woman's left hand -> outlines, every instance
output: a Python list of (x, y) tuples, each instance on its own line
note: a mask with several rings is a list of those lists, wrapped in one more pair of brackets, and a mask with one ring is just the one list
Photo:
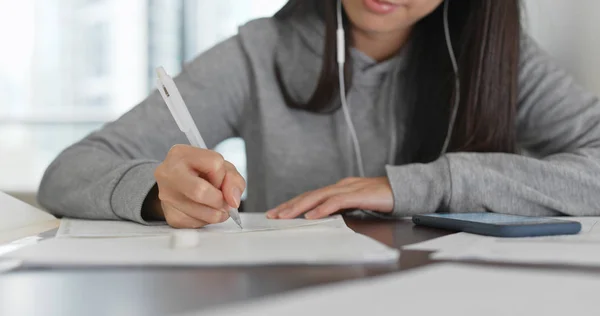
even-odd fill
[(344, 209), (362, 209), (387, 213), (392, 213), (394, 203), (392, 191), (389, 183), (387, 177), (380, 177), (378, 178), (347, 178), (340, 181), (336, 184), (300, 195), (285, 203), (267, 212), (267, 217), (271, 219), (288, 219), (295, 218), (302, 214), (306, 213), (305, 217), (309, 219), (317, 219), (325, 217)]

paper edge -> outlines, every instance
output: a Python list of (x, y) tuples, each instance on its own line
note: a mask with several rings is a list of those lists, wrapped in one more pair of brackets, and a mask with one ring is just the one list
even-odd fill
[(0, 244), (8, 243), (19, 239), (32, 236), (37, 235), (50, 230), (58, 228), (61, 220), (57, 219), (46, 221), (22, 227), (15, 229), (8, 230), (0, 232)]

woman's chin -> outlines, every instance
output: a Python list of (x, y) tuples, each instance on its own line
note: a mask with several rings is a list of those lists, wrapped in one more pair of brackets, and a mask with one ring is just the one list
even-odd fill
[(391, 24), (383, 19), (379, 18), (365, 18), (360, 21), (356, 21), (353, 23), (355, 28), (360, 31), (365, 33), (376, 34), (388, 34), (397, 32), (405, 30), (410, 23), (400, 23), (396, 20), (394, 24)]

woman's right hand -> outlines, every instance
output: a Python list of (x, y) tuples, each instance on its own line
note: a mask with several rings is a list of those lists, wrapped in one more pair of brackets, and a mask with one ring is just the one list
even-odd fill
[(232, 164), (224, 159), (219, 153), (186, 145), (177, 145), (172, 147), (164, 161), (158, 166), (154, 174), (157, 182), (158, 192), (158, 200), (154, 207), (153, 213), (160, 218), (164, 218), (170, 226), (177, 228), (198, 228), (210, 224), (222, 223), (229, 218), (228, 211), (230, 207), (239, 208), (242, 193), (246, 187), (246, 183), (244, 179)]

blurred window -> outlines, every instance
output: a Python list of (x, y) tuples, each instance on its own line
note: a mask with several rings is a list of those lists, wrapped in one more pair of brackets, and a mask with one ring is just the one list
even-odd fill
[[(44, 170), (60, 151), (108, 121), (114, 120), (146, 97), (154, 85), (154, 68), (160, 64), (175, 76), (181, 69), (181, 65), (215, 44), (236, 33), (238, 26), (252, 19), (273, 15), (287, 0), (17, 0), (0, 0), (0, 37), (5, 45), (0, 51), (0, 88), (2, 99), (0, 103), (0, 190), (11, 192), (35, 192)], [(242, 141), (232, 140), (218, 147), (242, 168), (246, 168)]]

